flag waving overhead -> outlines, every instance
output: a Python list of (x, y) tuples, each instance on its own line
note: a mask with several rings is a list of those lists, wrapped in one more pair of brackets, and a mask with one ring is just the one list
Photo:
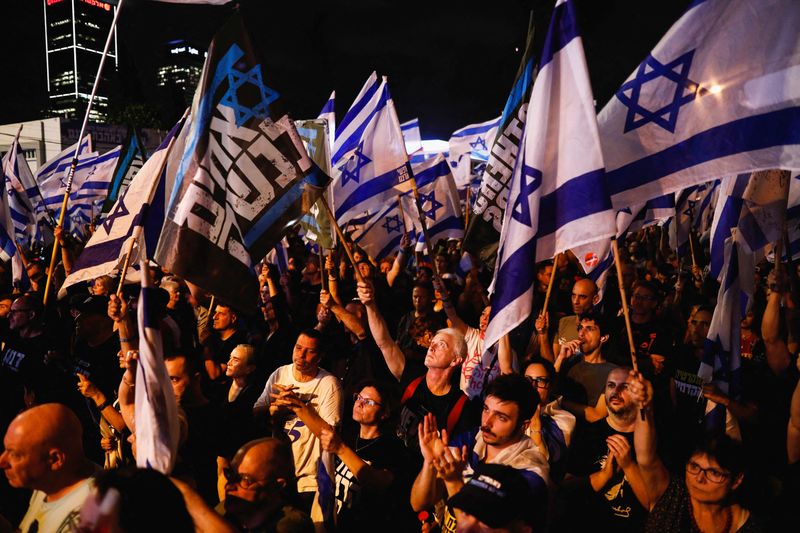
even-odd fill
[(146, 154), (138, 135), (135, 130), (131, 128), (119, 159), (108, 189), (108, 193), (102, 209), (103, 213), (107, 213), (113, 206), (116, 201), (124, 192), (143, 165), (146, 158)]
[(523, 151), (517, 162), (505, 216), (493, 286), (492, 311), (484, 346), (489, 347), (530, 315), (536, 262), (546, 260), (569, 248), (609, 238), (616, 233), (614, 214), (603, 182), (603, 159), (600, 147), (592, 94), (581, 39), (578, 33), (573, 0), (559, 0), (556, 4), (543, 49), (541, 67), (533, 87), (523, 139)]
[(674, 25), (600, 113), (599, 122), (607, 171), (606, 178), (614, 207), (619, 208), (715, 178), (771, 168), (800, 168), (800, 86), (797, 82), (800, 71), (800, 42), (796, 28), (800, 27), (800, 4), (795, 0), (706, 0), (695, 2)]
[[(435, 246), (439, 239), (448, 238), (463, 238), (463, 219), (457, 190), (448, 163), (442, 154), (437, 154), (434, 158), (413, 166), (413, 170), (426, 223), (431, 249)], [(401, 198), (404, 212), (411, 222), (409, 229), (413, 228), (418, 241), (424, 238), (418, 209), (411, 193), (405, 193)]]
[(267, 83), (267, 71), (256, 55), (240, 14), (236, 11), (214, 37), (194, 99), (185, 150), (181, 156), (166, 218), (156, 252), (156, 261), (168, 270), (210, 292), (222, 301), (240, 309), (248, 309), (256, 297), (258, 286), (253, 267), (316, 200), (328, 181), (308, 157), (291, 119), (280, 108), (279, 93)]
[[(36, 214), (37, 221), (51, 227), (55, 226), (55, 218), (45, 200), (48, 193), (58, 189), (67, 182), (67, 177), (71, 163), (79, 143), (75, 143), (48, 161), (37, 170), (34, 184), (26, 189), (29, 198)], [(79, 161), (85, 156), (89, 156), (92, 151), (92, 141), (90, 135), (86, 135), (80, 143), (78, 154)], [(63, 198), (63, 189), (61, 193)]]
[(494, 141), (490, 146), (490, 155), (483, 174), (480, 190), (473, 205), (474, 216), (470, 217), (463, 244), (463, 248), (488, 263), (496, 255), (500, 233), (504, 222), (504, 214), (512, 173), (515, 167), (523, 131), (525, 126), (529, 99), (535, 73), (535, 64), (533, 54), (533, 18), (529, 25), (525, 50), (510, 94), (506, 102)]
[(332, 196), (337, 220), (341, 226), (356, 216), (370, 215), (383, 208), (383, 202), (410, 188), (408, 158), (402, 133), (386, 79), (378, 80), (374, 72), (367, 81), (351, 107), (339, 125), (332, 158), (333, 175)]
[(34, 240), (44, 244), (42, 234), (39, 229), (31, 202), (26, 192), (27, 188), (31, 187), (38, 193), (38, 188), (19, 144), (19, 134), (22, 128), (18, 132), (9, 150), (2, 160), (2, 170), (4, 177), (4, 189), (8, 196), (8, 208), (14, 230), (15, 237), (18, 243), (25, 245)]
[(469, 184), (471, 176), (471, 162), (472, 158), (488, 162), (489, 151), (495, 140), (502, 117), (497, 118), (483, 123), (470, 125), (458, 130), (452, 134), (448, 142), (449, 148), (448, 158), (451, 166), (456, 184), (459, 189), (463, 189)]
[[(137, 239), (139, 232), (138, 228), (149, 222), (150, 217), (158, 217), (159, 211), (157, 203), (161, 204), (161, 213), (160, 222), (156, 220), (159, 230), (163, 221), (164, 173), (163, 168), (171, 140), (176, 136), (183, 122), (182, 120), (173, 128), (153, 155), (136, 175), (130, 185), (117, 200), (103, 222), (99, 224), (73, 265), (72, 270), (64, 282), (59, 292), (59, 297), (66, 295), (66, 288), (78, 282), (90, 280), (103, 275), (109, 275), (122, 266), (132, 239)], [(135, 264), (134, 259), (139, 257), (140, 244), (134, 247), (131, 265)]]

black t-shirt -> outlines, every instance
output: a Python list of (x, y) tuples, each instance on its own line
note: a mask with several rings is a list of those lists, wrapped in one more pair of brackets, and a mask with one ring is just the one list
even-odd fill
[[(577, 530), (608, 531), (641, 531), (647, 512), (637, 499), (622, 470), (618, 469), (609, 482), (598, 492), (593, 491), (590, 484), (586, 484), (587, 489), (571, 495), (568, 509), (581, 509), (581, 513), (569, 513), (567, 518)], [(625, 436), (631, 447), (631, 454), (635, 455), (633, 451), (633, 432), (620, 432), (614, 429), (604, 419), (599, 421), (579, 427), (573, 437), (568, 469), (569, 473), (577, 477), (587, 477), (593, 473), (601, 470), (609, 459), (606, 439), (612, 435), (619, 434)]]
[[(647, 379), (653, 380), (654, 371), (650, 356), (652, 354), (661, 355), (668, 359), (673, 355), (674, 345), (671, 333), (664, 325), (654, 319), (645, 323), (637, 324), (631, 321), (631, 327), (634, 344), (636, 348), (637, 362), (639, 369)], [(619, 318), (614, 331), (617, 335), (612, 335), (613, 349), (608, 352), (607, 358), (618, 365), (630, 366), (630, 351), (628, 343), (627, 332), (623, 316)]]
[(241, 330), (236, 330), (231, 336), (223, 340), (216, 331), (205, 341), (203, 352), (205, 360), (212, 360), (219, 365), (227, 362), (233, 349), (240, 344), (247, 343), (247, 336), (245, 332)]
[[(427, 413), (432, 413), (436, 419), (438, 429), (447, 428), (448, 418), (461, 397), (466, 397), (459, 387), (457, 379), (451, 382), (451, 388), (447, 394), (440, 396), (435, 395), (429, 389), (423, 375), (412, 395), (401, 405), (400, 418), (397, 429), (397, 436), (405, 443), (406, 447), (419, 453), (417, 436), (418, 430), (418, 425)], [(469, 429), (475, 425), (479, 419), (479, 408), (477, 402), (467, 400), (462, 403), (462, 409), (454, 426), (449, 433), (452, 435)], [(409, 388), (418, 376), (408, 376), (404, 373), (401, 383), (401, 391), (404, 396)]]
[(362, 459), (375, 468), (390, 471), (394, 478), (390, 486), (386, 490), (365, 489), (341, 460), (336, 457), (335, 492), (337, 515), (337, 530), (342, 531), (409, 531), (411, 527), (418, 526), (408, 501), (413, 465), (408, 451), (397, 436), (386, 433), (375, 439), (361, 439), (358, 435), (358, 428), (354, 427), (345, 432), (344, 439), (348, 446)]

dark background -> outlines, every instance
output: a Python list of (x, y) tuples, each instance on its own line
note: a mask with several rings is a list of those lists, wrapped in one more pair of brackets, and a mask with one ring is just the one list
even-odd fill
[[(389, 77), (390, 88), (401, 122), (418, 116), (424, 138), (447, 139), (452, 131), (472, 123), (485, 121), (500, 115), (518, 67), (524, 45), (529, 13), (534, 11), (536, 56), (546, 35), (554, 0), (506, 0), (476, 3), (404, 0), (296, 1), (242, 0), (240, 8), (266, 63), (265, 82), (279, 91), (294, 118), (315, 118), (332, 90), (337, 90), (337, 120), (341, 120), (364, 81), (373, 70)], [(184, 110), (180, 99), (167, 97), (156, 87), (155, 68), (164, 59), (167, 41), (181, 37), (205, 48), (232, 8), (227, 6), (181, 5), (142, 0), (126, 0), (120, 19), (118, 39), (120, 68), (108, 89), (116, 109), (135, 103), (152, 110), (161, 127), (169, 127)], [(598, 111), (603, 106), (691, 2), (687, 0), (576, 0), (576, 6)], [(0, 35), (3, 64), (0, 86), (0, 123), (40, 119), (47, 104), (44, 49), (43, 0), (17, 0), (3, 4), (4, 31)]]

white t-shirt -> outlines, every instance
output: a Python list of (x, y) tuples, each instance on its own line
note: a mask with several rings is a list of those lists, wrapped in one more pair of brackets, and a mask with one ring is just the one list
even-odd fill
[[(275, 384), (295, 386), (299, 397), (310, 404), (329, 425), (336, 426), (340, 423), (341, 416), (342, 393), (339, 379), (323, 369), (319, 369), (317, 376), (308, 382), (300, 382), (295, 379), (292, 370), (293, 364), (278, 367), (269, 378), (262, 394), (254, 404), (254, 408), (269, 406), (271, 393)], [(320, 442), (298, 417), (292, 417), (285, 422), (284, 429), (292, 444), (298, 488), (298, 492), (317, 492), (316, 476), (317, 463), (322, 451)]]
[(41, 533), (67, 533), (76, 530), (80, 520), (80, 511), (83, 504), (90, 492), (94, 484), (94, 478), (90, 477), (82, 482), (67, 494), (52, 502), (45, 501), (46, 497), (45, 493), (37, 490), (32, 493), (28, 509), (20, 525), (21, 533), (29, 533), (32, 523), (37, 522), (36, 530)]

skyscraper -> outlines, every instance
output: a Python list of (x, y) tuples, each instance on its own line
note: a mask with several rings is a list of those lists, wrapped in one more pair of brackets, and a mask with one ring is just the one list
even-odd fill
[[(79, 118), (83, 116), (90, 96), (106, 40), (116, 9), (115, 2), (96, 0), (44, 0), (45, 17), (46, 63), (50, 114), (66, 118)], [(90, 117), (91, 121), (102, 122), (105, 118), (108, 107), (107, 81), (110, 73), (117, 67), (117, 50), (115, 33), (104, 69), (103, 82), (98, 88)]]
[(184, 40), (180, 39), (166, 43), (166, 56), (164, 62), (157, 70), (157, 80), (158, 86), (182, 95), (185, 104), (190, 105), (198, 82), (202, 73), (203, 64), (207, 53), (200, 48)]

